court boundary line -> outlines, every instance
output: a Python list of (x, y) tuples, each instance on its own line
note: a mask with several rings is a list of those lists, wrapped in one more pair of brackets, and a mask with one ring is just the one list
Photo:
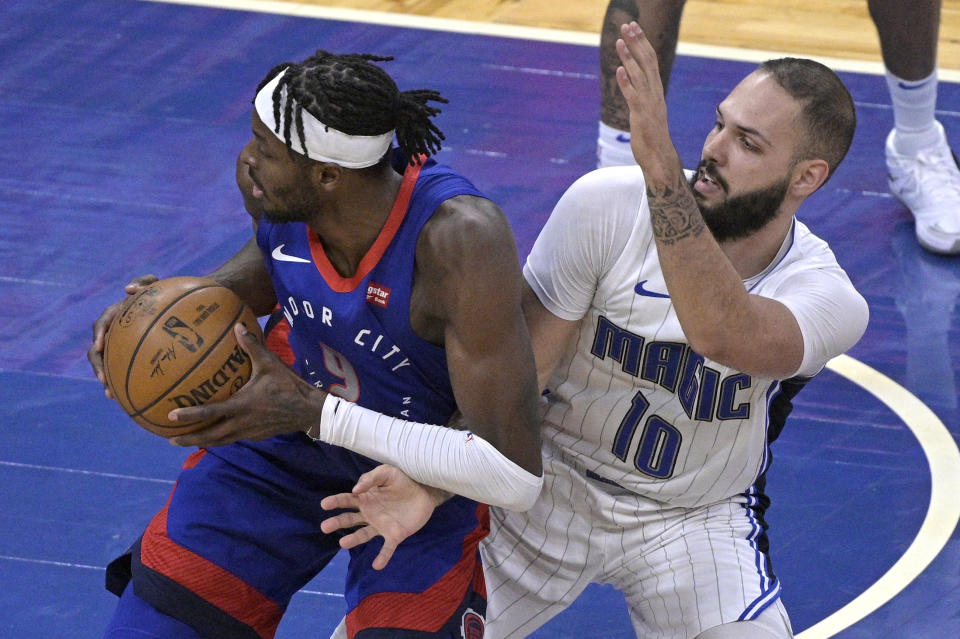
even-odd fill
[(897, 415), (917, 439), (926, 458), (930, 473), (931, 491), (927, 512), (921, 525), (911, 544), (895, 563), (876, 581), (847, 604), (797, 635), (797, 639), (827, 639), (862, 620), (891, 600), (918, 577), (940, 553), (950, 539), (960, 520), (960, 493), (951, 488), (960, 485), (960, 451), (955, 440), (943, 422), (927, 405), (900, 384), (873, 368), (847, 355), (841, 355), (828, 362), (827, 368), (863, 388)]
[(156, 478), (118, 473), (72, 468), (60, 466), (55, 466), (35, 464), (8, 460), (0, 460), (0, 467), (4, 467), (28, 470), (35, 470), (74, 474), (113, 479), (129, 480), (163, 484), (172, 486), (176, 483), (175, 480)]
[[(101, 571), (105, 571), (107, 566), (102, 566), (53, 560), (40, 559), (10, 555), (0, 554), (0, 561), (6, 561), (24, 563), (45, 566)], [(300, 589), (297, 594), (331, 597), (335, 598), (344, 599), (345, 595), (341, 593), (304, 589)]]
[[(456, 33), (531, 40), (585, 46), (599, 47), (599, 33), (523, 26), (398, 13), (303, 4), (281, 0), (138, 0), (144, 2), (186, 5), (362, 23), (404, 28), (424, 29)], [(677, 48), (678, 55), (760, 63), (768, 59), (800, 55), (820, 62), (835, 70), (882, 76), (885, 71), (881, 62), (851, 59), (790, 52), (709, 45), (680, 41)], [(960, 70), (939, 68), (938, 79), (944, 82), (960, 82)]]

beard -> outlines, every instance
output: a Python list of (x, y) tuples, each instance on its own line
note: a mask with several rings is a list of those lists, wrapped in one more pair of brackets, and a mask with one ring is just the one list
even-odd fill
[(265, 197), (260, 203), (260, 212), (263, 218), (272, 223), (307, 223), (313, 218), (320, 206), (317, 193), (310, 186), (309, 177), (303, 174), (288, 184), (274, 187), (268, 194), (264, 188)]
[(306, 223), (310, 221), (311, 217), (304, 209), (296, 208), (285, 208), (282, 210), (272, 210), (264, 209), (261, 216), (269, 222), (274, 224), (287, 223)]
[(715, 206), (707, 206), (702, 200), (702, 196), (693, 188), (701, 170), (719, 184), (726, 193), (728, 185), (716, 172), (714, 163), (702, 160), (697, 170), (689, 180), (694, 197), (706, 225), (716, 240), (720, 242), (745, 238), (764, 227), (776, 216), (788, 190), (790, 179), (790, 174), (768, 186), (729, 197)]

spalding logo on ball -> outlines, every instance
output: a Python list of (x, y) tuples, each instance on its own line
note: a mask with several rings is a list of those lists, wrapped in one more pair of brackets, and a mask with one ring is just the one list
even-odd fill
[(173, 409), (226, 400), (249, 380), (252, 366), (249, 357), (237, 344), (232, 328), (238, 321), (263, 340), (256, 316), (233, 291), (210, 280), (196, 277), (173, 277), (155, 282), (126, 300), (112, 322), (106, 335), (103, 355), (104, 373), (111, 392), (126, 413), (138, 424), (149, 431), (167, 437), (189, 433), (209, 425), (209, 421), (186, 423), (170, 422), (166, 415)]

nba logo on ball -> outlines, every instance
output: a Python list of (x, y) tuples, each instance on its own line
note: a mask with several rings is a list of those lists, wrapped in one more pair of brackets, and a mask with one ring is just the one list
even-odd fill
[(464, 613), (461, 620), (461, 635), (463, 639), (483, 639), (485, 626), (484, 618), (472, 609), (467, 609)]

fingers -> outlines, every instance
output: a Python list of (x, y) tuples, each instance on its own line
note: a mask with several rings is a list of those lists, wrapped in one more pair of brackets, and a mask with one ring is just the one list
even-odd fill
[[(190, 433), (169, 438), (169, 443), (174, 446), (185, 447), (195, 447), (209, 448), (227, 445), (243, 439), (255, 440), (256, 439), (238, 434), (236, 428), (223, 421), (220, 421)], [(184, 422), (195, 421), (200, 421), (183, 419)]]
[[(106, 381), (103, 371), (103, 362), (102, 357), (106, 333), (110, 325), (123, 303), (122, 301), (111, 305), (103, 312), (93, 325), (92, 345), (88, 351), (87, 358), (98, 380), (106, 386)], [(129, 295), (133, 295), (154, 282), (158, 281), (157, 276), (150, 274), (137, 277), (125, 285), (124, 290)], [(106, 397), (113, 398), (112, 393), (106, 388)]]
[(251, 332), (245, 327), (243, 323), (239, 322), (234, 325), (234, 332), (236, 340), (243, 350), (249, 354), (253, 358), (260, 359), (270, 352), (260, 341), (255, 334)]
[(622, 26), (621, 31), (622, 38), (616, 42), (616, 49), (622, 65), (617, 71), (617, 79), (622, 91), (625, 91), (624, 80), (638, 91), (642, 91), (651, 89), (659, 84), (659, 68), (654, 49), (636, 23), (632, 23)]
[(234, 397), (225, 400), (195, 407), (182, 408), (173, 410), (167, 415), (170, 421), (186, 424), (199, 422), (210, 421), (209, 425), (189, 433), (169, 438), (169, 443), (176, 446), (187, 447), (197, 446), (205, 448), (223, 446), (242, 439), (257, 440), (256, 436), (237, 427), (234, 420), (227, 419), (237, 414), (233, 407)]
[(122, 305), (121, 301), (108, 307), (97, 319), (93, 325), (92, 344), (88, 351), (87, 357), (89, 362), (99, 381), (105, 385), (106, 381), (103, 369), (103, 360), (102, 358), (106, 333), (114, 318)]
[[(376, 530), (371, 526), (363, 526), (363, 527), (341, 538), (339, 542), (340, 547), (348, 550), (364, 544), (379, 536)], [(387, 566), (395, 552), (397, 545), (385, 539), (380, 551), (372, 563), (372, 567), (376, 570), (381, 570)], [(329, 519), (320, 526), (323, 528)], [(323, 532), (327, 532), (325, 528)]]
[(363, 526), (373, 532), (367, 541), (378, 533), (374, 530), (366, 521), (362, 513), (355, 511), (349, 511), (328, 518), (321, 522), (321, 530), (325, 533), (329, 534), (341, 530), (355, 528), (359, 526)]
[(172, 422), (184, 424), (216, 420), (235, 415), (239, 412), (235, 408), (234, 404), (239, 401), (235, 395), (225, 400), (194, 406), (178, 408), (171, 410), (166, 417)]
[(251, 379), (257, 375), (270, 360), (276, 356), (267, 349), (260, 341), (255, 334), (249, 331), (242, 323), (239, 322), (234, 325), (234, 333), (236, 341), (241, 348), (250, 358), (252, 367), (251, 374)]
[(129, 294), (134, 294), (160, 279), (156, 275), (150, 274), (146, 274), (135, 278), (125, 285), (125, 291)]
[[(639, 66), (646, 68), (652, 60), (656, 64), (656, 52), (653, 46), (647, 38), (645, 34), (636, 22), (632, 22), (621, 26), (621, 41), (625, 44), (625, 49), (618, 49), (618, 54), (620, 54), (621, 61), (624, 62), (624, 51), (629, 52), (628, 58), (635, 58)], [(659, 69), (656, 68), (657, 75), (659, 78)]]
[(106, 385), (106, 379), (103, 371), (102, 348), (102, 336), (99, 342), (95, 336), (93, 345), (88, 349), (87, 356), (89, 362), (99, 382), (104, 386), (105, 392), (108, 398), (113, 397)]
[[(628, 106), (635, 104), (638, 99), (638, 93), (633, 84), (625, 67), (621, 66), (616, 71), (616, 80), (621, 92), (626, 100)], [(618, 41), (617, 45), (618, 51), (622, 45), (622, 41)]]
[(384, 544), (375, 560), (373, 561), (372, 566), (376, 570), (381, 570), (386, 567), (393, 555), (397, 547), (395, 544), (392, 544), (385, 540)]
[(355, 509), (359, 507), (359, 503), (357, 497), (350, 493), (342, 493), (324, 497), (320, 503), (321, 507), (325, 510), (348, 509)]
[[(372, 526), (365, 526), (355, 531), (342, 537), (339, 542), (340, 547), (348, 550), (366, 543), (380, 535)], [(392, 556), (392, 551), (389, 552)]]
[(392, 466), (386, 464), (382, 464), (361, 475), (352, 491), (354, 495), (367, 492), (377, 487), (384, 485), (392, 474), (396, 469)]

